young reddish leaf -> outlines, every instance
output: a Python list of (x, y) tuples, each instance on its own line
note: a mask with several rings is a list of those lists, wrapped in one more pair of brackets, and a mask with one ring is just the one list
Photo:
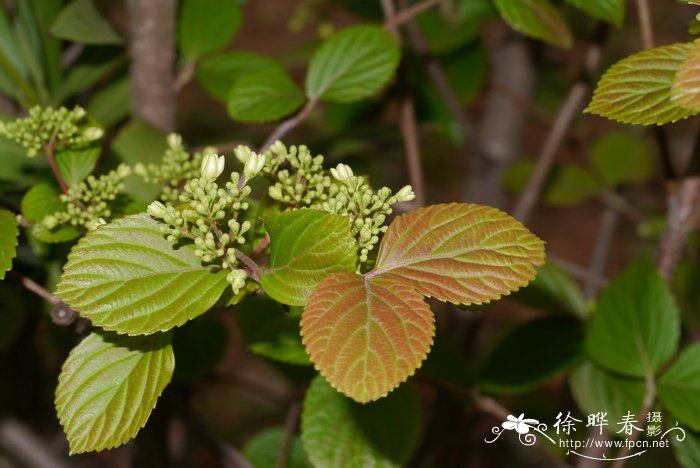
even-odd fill
[(660, 125), (686, 118), (696, 113), (682, 107), (671, 99), (671, 91), (675, 76), (690, 52), (693, 44), (679, 43), (646, 50), (625, 58), (614, 65), (604, 74), (598, 85), (587, 111), (620, 122), (634, 124), (655, 124)]
[(544, 261), (544, 243), (516, 220), (498, 209), (474, 204), (441, 204), (415, 210), (396, 218), (386, 233), (380, 247), (375, 270), (366, 274), (367, 278), (382, 277), (400, 280), (423, 295), (458, 304), (480, 304), (498, 298), (522, 287), (535, 277), (538, 268)]
[(687, 59), (682, 63), (673, 83), (672, 90), (672, 100), (677, 104), (685, 108), (696, 112), (700, 112), (700, 40), (696, 40), (693, 44)]
[(426, 357), (432, 343), (434, 332), (434, 316), (419, 292), (405, 283), (385, 278), (369, 280), (353, 273), (341, 272), (330, 276), (320, 283), (311, 297), (302, 315), (301, 330), (304, 345), (316, 367), (336, 389), (359, 402), (368, 402), (382, 397), (412, 375)]

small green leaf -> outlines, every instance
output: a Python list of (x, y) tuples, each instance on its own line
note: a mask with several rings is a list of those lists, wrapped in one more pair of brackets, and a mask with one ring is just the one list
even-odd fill
[(619, 373), (639, 377), (654, 376), (657, 370), (676, 352), (680, 333), (679, 313), (669, 290), (654, 268), (646, 263), (638, 263), (624, 272), (612, 282), (606, 291), (600, 296), (596, 311), (592, 317), (587, 338), (587, 348), (590, 356), (600, 365)]
[(54, 36), (66, 40), (86, 44), (94, 44), (98, 45), (111, 44), (121, 44), (124, 42), (122, 38), (114, 29), (111, 25), (100, 13), (95, 6), (92, 0), (75, 0), (62, 9), (51, 28), (51, 32)]
[(181, 5), (178, 26), (178, 44), (185, 58), (193, 62), (208, 53), (225, 46), (233, 39), (241, 23), (241, 10), (239, 0), (182, 0)]
[(312, 295), (302, 315), (301, 328), (304, 343), (312, 362), (337, 390), (359, 402), (367, 402), (381, 398), (413, 374), (428, 354), (434, 336), (434, 316), (421, 294), (403, 282), (382, 278), (368, 280), (359, 274), (344, 272), (331, 275), (321, 282)]
[(618, 62), (608, 69), (599, 82), (587, 111), (619, 122), (644, 125), (655, 124), (660, 125), (683, 119), (695, 114), (695, 112), (682, 107), (671, 99), (671, 90), (676, 75), (691, 51), (692, 44), (680, 43), (646, 50), (630, 56)]
[(350, 220), (346, 217), (309, 209), (303, 209), (281, 213), (271, 218), (265, 225), (270, 237), (270, 264), (261, 277), (261, 283), (266, 293), (274, 299), (284, 304), (295, 305), (305, 305), (314, 289), (322, 280), (332, 273), (346, 271), (354, 271), (356, 262), (356, 243), (350, 231)]
[(4, 279), (6, 272), (12, 268), (12, 259), (16, 256), (17, 238), (19, 235), (19, 224), (16, 215), (9, 211), (4, 209), (0, 209), (0, 280)]
[(512, 299), (537, 308), (557, 314), (564, 313), (580, 318), (588, 318), (588, 309), (580, 287), (560, 268), (551, 262), (547, 262), (539, 268), (536, 278), (528, 286), (519, 290), (512, 295)]
[(601, 20), (606, 21), (616, 26), (620, 27), (624, 21), (625, 13), (625, 0), (566, 0), (569, 3), (590, 15)]
[[(461, 0), (453, 4), (454, 8), (447, 14), (439, 8), (426, 10), (414, 18), (424, 35), (429, 49), (436, 56), (454, 52), (470, 43), (475, 44), (484, 23), (496, 17), (497, 13), (491, 0)], [(471, 78), (463, 77), (468, 80)]]
[(88, 103), (86, 109), (91, 118), (98, 122), (105, 127), (111, 126), (128, 116), (131, 111), (131, 84), (128, 76), (111, 83), (100, 91), (94, 94)]
[(544, 195), (542, 200), (547, 204), (553, 206), (563, 207), (575, 205), (588, 200), (598, 194), (602, 189), (601, 185), (593, 174), (587, 169), (577, 165), (572, 164), (562, 163), (555, 167), (548, 178)]
[(645, 388), (643, 380), (627, 378), (608, 372), (587, 360), (572, 373), (569, 382), (576, 403), (584, 413), (593, 414), (600, 412), (606, 412), (609, 426), (603, 428), (609, 433), (615, 435), (621, 427), (616, 425), (630, 410), (634, 415), (641, 409), (645, 393)]
[(571, 47), (573, 41), (571, 33), (565, 21), (554, 5), (548, 0), (495, 0), (495, 4), (504, 20), (516, 30), (527, 36), (547, 42), (553, 45), (565, 48)]
[(381, 27), (363, 25), (345, 29), (330, 37), (313, 55), (306, 78), (306, 94), (311, 99), (318, 99), (334, 102), (350, 102), (368, 97), (380, 91), (389, 81), (393, 75), (400, 59), (400, 49), (391, 35)]
[(194, 254), (194, 245), (176, 248), (165, 240), (159, 229), (160, 225), (144, 213), (123, 218), (89, 233), (73, 248), (55, 294), (98, 327), (132, 335), (152, 333), (169, 330), (209, 310), (216, 302), (227, 285), (226, 271), (204, 266)]
[(175, 363), (171, 345), (171, 334), (161, 334), (138, 337), (126, 337), (111, 333), (93, 332), (72, 350), (64, 364), (59, 378), (55, 401), (58, 417), (67, 435), (71, 454), (108, 449), (121, 445), (131, 439), (144, 426), (160, 395), (171, 379)]
[(687, 57), (683, 62), (675, 77), (672, 87), (672, 101), (686, 109), (696, 112), (700, 112), (700, 39), (693, 42)]
[(328, 468), (335, 468), (369, 466), (378, 468), (406, 466), (418, 442), (422, 418), (420, 404), (418, 397), (411, 387), (406, 385), (400, 387), (388, 397), (376, 402), (362, 405), (351, 401), (335, 391), (320, 375), (311, 383), (304, 401), (301, 428), (303, 445), (313, 465)]
[(299, 109), (303, 105), (305, 98), (301, 90), (284, 70), (275, 68), (268, 68), (257, 72), (246, 75), (240, 79), (231, 87), (228, 97), (228, 113), (233, 119), (245, 122), (263, 122), (276, 120), (285, 117)]
[[(278, 455), (283, 448), (286, 430), (282, 427), (274, 427), (261, 431), (250, 439), (243, 448), (242, 452), (246, 459), (256, 468), (276, 468)], [(299, 437), (294, 436), (291, 442), (291, 447), (289, 451), (286, 468), (312, 468)]]
[(91, 146), (81, 149), (68, 149), (57, 152), (55, 158), (59, 169), (66, 183), (70, 187), (83, 181), (87, 176), (91, 174), (96, 164), (101, 152), (101, 146)]
[(193, 382), (206, 376), (211, 373), (224, 356), (228, 339), (227, 329), (219, 322), (206, 315), (191, 321), (174, 330), (173, 348), (177, 365), (174, 375), (173, 380), (177, 382)]
[(22, 200), (21, 209), (23, 217), (28, 221), (34, 223), (30, 230), (31, 234), (41, 241), (49, 243), (65, 242), (80, 237), (81, 231), (78, 227), (70, 225), (62, 225), (54, 229), (50, 230), (41, 224), (44, 217), (59, 211), (65, 211), (65, 206), (59, 197), (60, 192), (58, 188), (46, 183), (40, 183), (33, 186), (25, 195)]
[(494, 348), (486, 358), (482, 366), (479, 380), (480, 386), (488, 392), (509, 394), (526, 392), (543, 382), (562, 372), (581, 360), (584, 355), (584, 330), (580, 321), (569, 317), (548, 317), (527, 322), (511, 331)]
[(681, 353), (670, 369), (664, 373), (658, 383), (658, 395), (660, 400), (680, 422), (696, 431), (700, 431), (700, 408), (697, 403), (700, 399), (700, 344), (696, 343), (690, 346)]
[[(71, 97), (79, 93), (84, 92), (119, 66), (124, 63), (124, 58), (120, 56), (116, 58), (110, 58), (97, 63), (81, 63), (71, 66), (66, 76), (61, 82), (54, 96), (55, 102), (62, 103)], [(88, 111), (91, 117), (95, 117)]]
[(238, 324), (245, 338), (247, 347), (250, 351), (268, 358), (291, 364), (304, 365), (311, 365), (308, 355), (301, 341), (300, 330), (300, 310), (294, 306), (290, 312), (285, 312), (278, 302), (262, 297), (250, 297), (235, 306), (234, 311), (236, 315)]
[(474, 204), (454, 204), (433, 205), (398, 216), (389, 227), (380, 246), (375, 269), (366, 274), (366, 278), (383, 277), (395, 279), (406, 283), (423, 295), (458, 304), (479, 304), (497, 299), (523, 286), (535, 277), (538, 266), (544, 262), (544, 244), (518, 221), (498, 209)]
[(270, 69), (284, 72), (282, 65), (267, 56), (247, 51), (232, 51), (205, 58), (198, 62), (196, 72), (196, 78), (205, 90), (213, 97), (226, 103), (231, 87), (241, 78), (249, 74)]
[(590, 151), (591, 160), (599, 175), (608, 185), (613, 187), (625, 184), (641, 184), (647, 182), (652, 176), (654, 168), (654, 156), (649, 144), (644, 139), (628, 133), (615, 132), (605, 134), (593, 142)]

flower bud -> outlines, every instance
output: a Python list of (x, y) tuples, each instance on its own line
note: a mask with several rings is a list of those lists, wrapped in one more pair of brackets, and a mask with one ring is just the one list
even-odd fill
[(277, 186), (270, 186), (268, 190), (268, 192), (271, 198), (275, 200), (282, 200), (283, 196), (283, 194), (281, 188)]
[(148, 205), (147, 211), (149, 215), (153, 218), (163, 219), (167, 214), (167, 208), (161, 201), (155, 201)]
[(79, 106), (77, 106), (73, 109), (72, 113), (76, 120), (79, 120), (85, 117), (86, 113), (85, 109)]
[(99, 139), (103, 137), (104, 133), (103, 129), (99, 127), (89, 127), (83, 130), (82, 134), (85, 139), (89, 141), (94, 141)]
[(215, 179), (223, 172), (225, 164), (225, 158), (212, 153), (205, 155), (202, 161), (201, 170), (201, 176), (206, 179), (213, 180)]
[(253, 154), (253, 153), (250, 148), (244, 145), (238, 145), (234, 150), (234, 154), (239, 161), (243, 164), (246, 164), (251, 154)]
[(58, 223), (58, 221), (56, 217), (52, 215), (48, 215), (44, 217), (42, 221), (42, 225), (46, 228), (50, 230), (56, 227)]
[(182, 143), (182, 139), (181, 136), (175, 133), (170, 133), (167, 137), (167, 143), (169, 147), (174, 149), (177, 148), (181, 147)]
[(412, 189), (411, 185), (406, 185), (397, 192), (395, 196), (398, 202), (406, 202), (411, 201), (415, 199), (415, 194)]
[(259, 155), (255, 153), (251, 153), (244, 167), (244, 174), (247, 179), (251, 179), (257, 175), (261, 171), (265, 164), (265, 155)]
[(341, 163), (336, 166), (336, 168), (331, 168), (330, 171), (333, 177), (337, 180), (343, 182), (350, 178), (354, 176), (352, 169), (346, 165)]

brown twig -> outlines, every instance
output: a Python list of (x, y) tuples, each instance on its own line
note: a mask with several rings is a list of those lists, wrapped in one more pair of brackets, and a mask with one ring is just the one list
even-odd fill
[(424, 1), (405, 8), (390, 17), (388, 17), (384, 24), (384, 29), (391, 30), (411, 20), (420, 13), (430, 8), (439, 4), (442, 0), (424, 0)]
[(410, 182), (416, 195), (415, 203), (419, 206), (424, 206), (426, 202), (426, 196), (423, 171), (422, 167), (420, 149), (418, 138), (418, 132), (413, 101), (410, 96), (406, 96), (403, 100), (401, 105), (400, 120), (400, 126), (405, 148)]
[(179, 71), (173, 82), (173, 91), (177, 94), (182, 90), (187, 83), (191, 80), (194, 75), (195, 67), (195, 63), (191, 61), (187, 61), (184, 65)]
[(237, 259), (247, 266), (249, 270), (248, 273), (250, 277), (258, 283), (262, 273), (260, 268), (255, 261), (246, 255), (238, 249), (235, 249), (235, 255)]
[(590, 275), (584, 283), (583, 294), (586, 299), (592, 299), (598, 294), (600, 284), (590, 278), (601, 276), (604, 272), (613, 238), (619, 218), (619, 212), (610, 207), (606, 206), (601, 214), (599, 227), (588, 269)]
[(316, 99), (309, 99), (299, 112), (280, 123), (268, 137), (260, 148), (258, 152), (263, 153), (278, 140), (285, 136), (290, 131), (302, 123), (308, 116), (317, 104)]
[(290, 406), (286, 416), (284, 438), (277, 457), (276, 464), (276, 468), (283, 468), (287, 467), (290, 452), (293, 446), (293, 438), (298, 426), (301, 412), (301, 405), (298, 401), (294, 401)]
[(58, 304), (61, 302), (59, 298), (55, 296), (45, 288), (31, 279), (15, 271), (10, 270), (7, 274), (21, 284), (23, 287), (32, 292), (47, 302), (53, 305)]
[(63, 460), (52, 452), (47, 444), (25, 424), (17, 420), (8, 418), (0, 421), (0, 446), (4, 447), (8, 453), (17, 458), (23, 465), (36, 468), (63, 468), (69, 466)]
[(655, 43), (650, 9), (649, 7), (648, 0), (636, 0), (636, 3), (639, 20), (644, 48), (647, 49), (653, 48)]

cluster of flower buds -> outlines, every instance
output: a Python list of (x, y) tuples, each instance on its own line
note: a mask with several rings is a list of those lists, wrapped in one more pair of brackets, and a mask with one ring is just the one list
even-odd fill
[(30, 109), (27, 117), (10, 122), (0, 122), (0, 134), (18, 143), (27, 149), (27, 157), (34, 157), (41, 151), (50, 146), (52, 150), (56, 149), (60, 150), (68, 147), (75, 148), (86, 146), (103, 137), (104, 131), (98, 126), (90, 123), (86, 118), (86, 111), (77, 105), (71, 111), (64, 107), (57, 108), (36, 106)]

